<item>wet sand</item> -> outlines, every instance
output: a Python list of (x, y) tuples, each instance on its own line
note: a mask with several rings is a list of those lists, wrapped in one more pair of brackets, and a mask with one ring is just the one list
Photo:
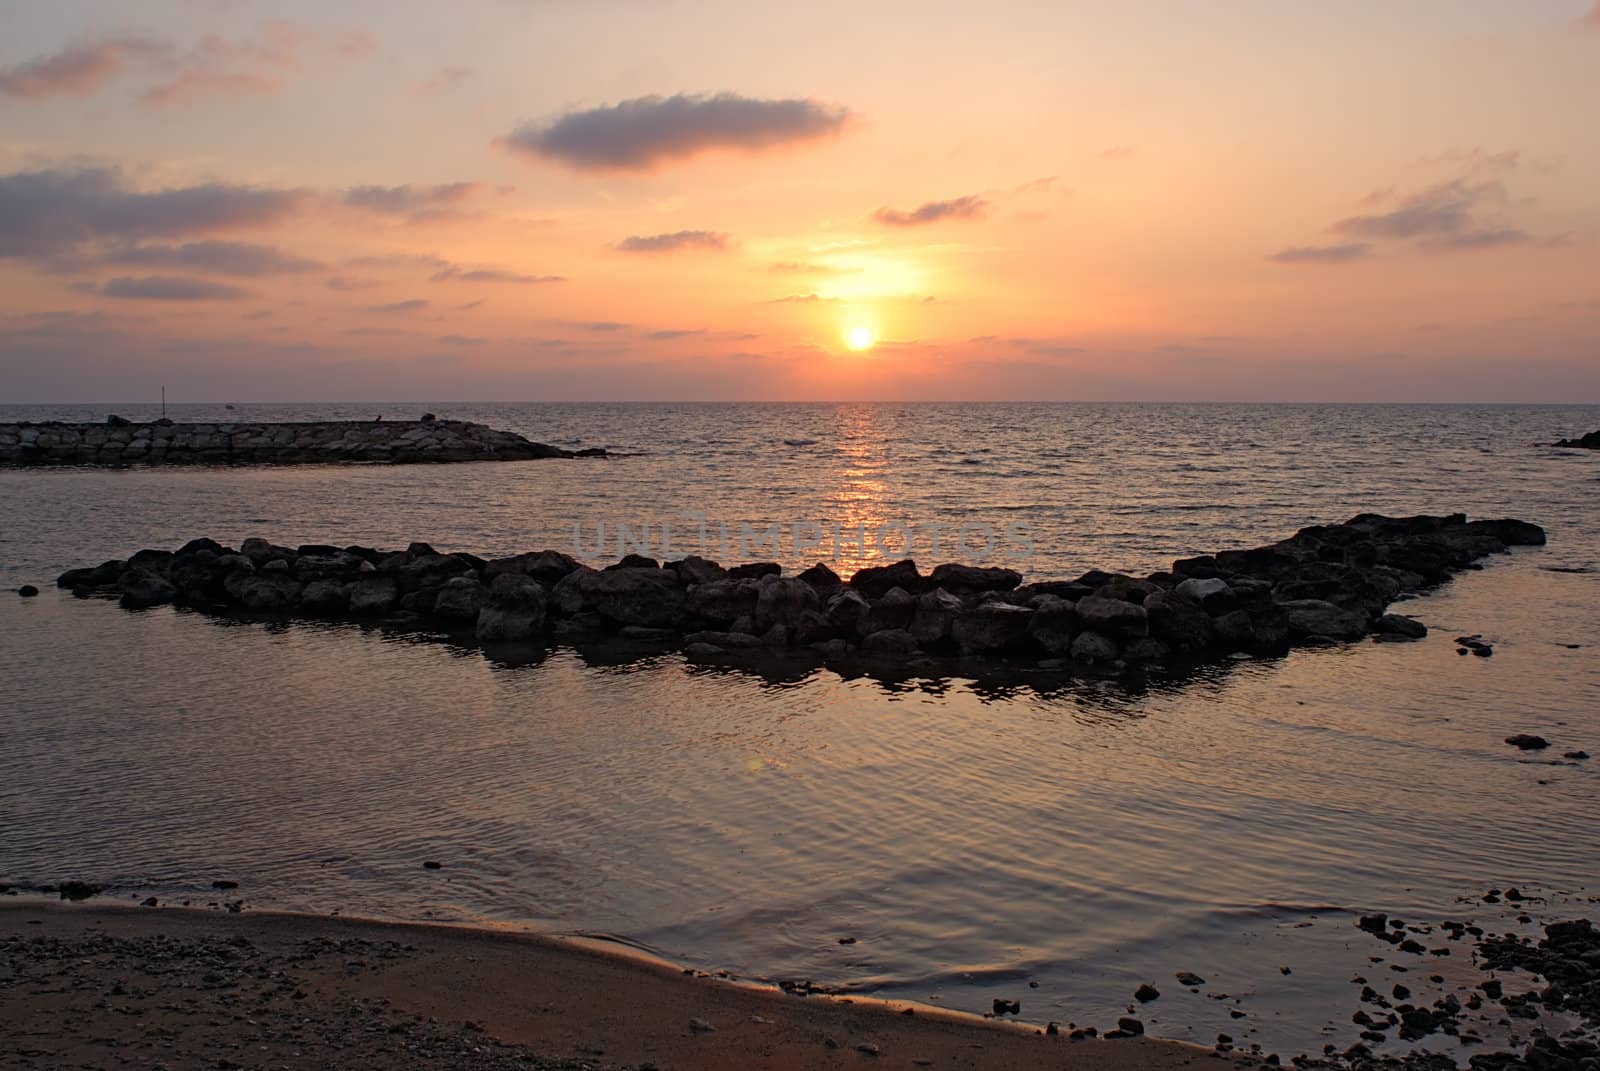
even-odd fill
[(925, 1007), (838, 998), (800, 997), (683, 972), (675, 967), (572, 939), (488, 930), (287, 915), (15, 901), (0, 905), (0, 1066), (11, 1068), (95, 1067), (232, 1068), (416, 1067), (560, 1069), (648, 1068), (723, 1071), (856, 1068), (1157, 1069), (1232, 1065), (1210, 1050), (1144, 1038), (1075, 1041), (1017, 1024), (982, 1020)]

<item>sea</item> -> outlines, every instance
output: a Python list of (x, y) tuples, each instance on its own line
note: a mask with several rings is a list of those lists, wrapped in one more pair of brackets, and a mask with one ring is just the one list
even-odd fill
[[(1466, 996), (1472, 948), (1436, 929), (1446, 919), (1513, 933), (1594, 911), (1600, 888), (1600, 762), (1562, 756), (1600, 750), (1600, 454), (1540, 445), (1600, 428), (1600, 406), (1104, 404), (404, 404), (172, 405), (175, 420), (472, 419), (572, 449), (604, 447), (606, 459), (410, 466), (0, 470), (0, 882), (23, 894), (69, 878), (104, 884), (107, 898), (433, 921), (583, 935), (745, 981), (906, 1000), (982, 1014), (998, 999), (1020, 1001), (1022, 1022), (1109, 1026), (1132, 1009), (1151, 1034), (1211, 1045), (1218, 1034), (1287, 1057), (1356, 1041), (1357, 977)], [(600, 565), (628, 552), (853, 569), (900, 558), (1011, 565), (1031, 579), (1072, 578), (1091, 568), (1146, 573), (1189, 555), (1257, 545), (1365, 511), (1525, 518), (1548, 529), (1548, 546), (1516, 549), (1399, 608), (1432, 629), (1416, 644), (1365, 642), (1234, 661), (1172, 679), (993, 681), (937, 671), (870, 677), (797, 656), (756, 670), (697, 664), (677, 654), (627, 658), (557, 646), (492, 657), (460, 639), (349, 624), (238, 621), (170, 607), (135, 612), (54, 589), (60, 571), (194, 539), (433, 547), (496, 556), (551, 547)], [(0, 419), (153, 419), (155, 405), (0, 406)], [(1380, 911), (1430, 930), (1419, 939), (1451, 954), (1407, 956), (1356, 927), (1359, 915)], [(1546, 736), (1550, 749), (1524, 753), (1503, 742), (1515, 732)], [(1462, 634), (1493, 643), (1493, 658), (1457, 654)], [(1525, 1038), (1531, 1023), (1483, 1025)], [(1441, 1035), (1422, 1046), (1464, 1052)]]

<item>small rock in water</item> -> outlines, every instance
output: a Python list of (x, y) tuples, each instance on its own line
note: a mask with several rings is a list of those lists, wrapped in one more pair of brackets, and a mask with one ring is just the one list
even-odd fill
[(1130, 1017), (1120, 1017), (1118, 1021), (1117, 1030), (1107, 1035), (1129, 1037), (1140, 1036), (1144, 1034), (1144, 1025), (1139, 1019)]
[(141, 907), (156, 907), (159, 903), (158, 898), (151, 896), (153, 897), (148, 897), (141, 901)]
[(432, 870), (437, 870), (442, 869), (443, 865), (440, 861), (428, 860), (422, 863), (423, 869)]
[(1563, 758), (1574, 760), (1587, 760), (1590, 756), (1586, 751), (1580, 750), (1565, 752)]
[(858, 939), (852, 936), (850, 937), (842, 937), (837, 940), (840, 945), (854, 945)]
[(1160, 992), (1152, 985), (1145, 983), (1138, 988), (1135, 993), (1135, 999), (1142, 1003), (1146, 1003), (1155, 1000), (1159, 998)]
[(74, 902), (89, 899), (102, 891), (102, 886), (86, 882), (72, 880), (60, 883), (57, 890), (60, 899)]
[(1013, 1015), (1020, 1014), (1021, 1005), (1020, 1001), (1000, 999), (993, 999), (993, 1015), (1000, 1015), (1011, 1014)]
[(1195, 973), (1186, 971), (1181, 971), (1176, 974), (1177, 979), (1183, 986), (1193, 987), (1205, 985), (1205, 979)]
[(1550, 742), (1543, 737), (1531, 734), (1517, 734), (1505, 738), (1505, 743), (1522, 750), (1536, 750), (1550, 747)]
[(17, 589), (17, 593), (20, 597), (27, 598), (36, 597), (39, 593), (39, 589), (33, 585), (29, 584), (24, 584)]
[(212, 881), (211, 886), (214, 890), (230, 890), (238, 888), (239, 883), (237, 881), (225, 879), (221, 879)]

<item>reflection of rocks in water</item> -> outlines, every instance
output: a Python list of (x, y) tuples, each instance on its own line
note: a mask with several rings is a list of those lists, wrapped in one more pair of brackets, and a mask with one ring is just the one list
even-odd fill
[[(1070, 681), (1115, 680), (1134, 690), (1180, 683), (1207, 665), (1362, 639), (1415, 640), (1428, 634), (1422, 622), (1386, 611), (1391, 602), (1436, 585), (1488, 555), (1545, 542), (1543, 529), (1515, 520), (1468, 522), (1465, 516), (1390, 518), (1365, 513), (1342, 525), (1309, 527), (1273, 545), (1174, 561), (1172, 569), (1141, 578), (1094, 570), (1074, 580), (1025, 584), (1015, 571), (944, 563), (925, 576), (911, 560), (859, 570), (847, 583), (821, 564), (789, 578), (772, 562), (726, 568), (696, 556), (663, 564), (635, 555), (599, 571), (553, 550), (491, 560), (414, 543), (403, 551), (310, 545), (293, 549), (250, 538), (235, 550), (200, 538), (173, 552), (154, 550), (62, 574), (57, 585), (80, 595), (116, 593), (130, 610), (169, 603), (248, 619), (344, 621), (473, 645), (504, 665), (537, 662), (550, 643), (571, 647), (590, 665), (619, 667), (681, 651), (696, 665), (729, 668), (778, 682), (823, 667), (897, 688), (907, 682), (956, 676), (977, 681), (998, 696), (1015, 687), (1047, 692)], [(1463, 648), (1484, 656), (1493, 649), (1477, 637), (1464, 637)]]

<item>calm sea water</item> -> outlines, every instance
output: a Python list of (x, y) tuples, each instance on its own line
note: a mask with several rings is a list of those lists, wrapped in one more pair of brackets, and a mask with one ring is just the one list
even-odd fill
[[(1517, 884), (1552, 915), (1589, 909), (1600, 877), (1600, 765), (1551, 760), (1564, 749), (1600, 750), (1600, 456), (1534, 445), (1600, 427), (1600, 407), (1101, 405), (438, 405), (434, 412), (509, 427), (544, 441), (612, 449), (609, 461), (219, 470), (0, 471), (0, 583), (47, 588), (38, 600), (0, 599), (0, 881), (29, 885), (74, 877), (107, 882), (117, 895), (209, 902), (212, 879), (236, 880), (248, 906), (494, 923), (606, 935), (687, 963), (769, 981), (796, 979), (982, 1012), (996, 996), (1022, 1000), (1024, 1019), (1110, 1025), (1145, 980), (1165, 994), (1139, 1011), (1152, 1033), (1209, 1042), (1219, 1030), (1289, 1055), (1353, 1040), (1354, 972), (1379, 970), (1350, 912), (1501, 922), (1481, 892)], [(170, 608), (134, 613), (47, 587), (61, 569), (195, 538), (402, 545), (414, 539), (488, 555), (595, 541), (598, 525), (673, 523), (673, 539), (693, 551), (703, 515), (710, 536), (779, 523), (787, 534), (755, 555), (802, 567), (833, 549), (795, 551), (792, 525), (909, 526), (922, 563), (931, 525), (1023, 526), (1027, 541), (993, 548), (1036, 578), (1072, 577), (1090, 566), (1151, 571), (1178, 556), (1260, 543), (1365, 510), (1516, 516), (1546, 525), (1551, 545), (1498, 559), (1407, 608), (1435, 629), (1424, 643), (1301, 651), (1132, 691), (1106, 682), (1041, 689), (948, 679), (852, 680), (802, 662), (761, 675), (690, 666), (674, 655), (612, 665), (560, 648), (513, 665), (449, 643), (338, 624), (236, 624)], [(413, 418), (421, 405), (173, 407), (178, 419)], [(0, 408), (0, 418), (101, 419), (103, 407)], [(1495, 641), (1495, 658), (1458, 658), (1449, 638), (1470, 631)], [(1506, 748), (1509, 732), (1540, 732), (1558, 745), (1540, 757)], [(842, 573), (877, 555), (870, 537), (832, 560)], [(1193, 995), (1172, 979), (1186, 969), (1209, 980)], [(1463, 963), (1430, 961), (1451, 985)]]

